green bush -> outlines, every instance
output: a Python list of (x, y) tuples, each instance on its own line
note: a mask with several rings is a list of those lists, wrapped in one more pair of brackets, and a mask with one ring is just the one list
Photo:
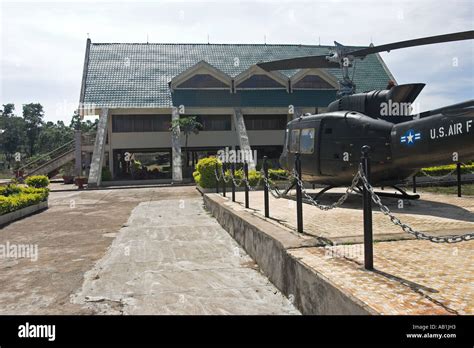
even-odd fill
[(282, 169), (269, 169), (268, 173), (269, 179), (274, 180), (287, 180), (288, 178), (288, 173), (286, 170)]
[(20, 190), (21, 190), (21, 194), (39, 194), (41, 197), (41, 201), (46, 201), (49, 195), (49, 190), (48, 188), (44, 188), (26, 187), (21, 187)]
[(0, 186), (0, 196), (9, 196), (15, 194), (17, 194), (21, 192), (21, 187), (17, 185), (13, 184), (9, 184), (5, 186)]
[[(448, 174), (454, 170), (456, 169), (456, 164), (452, 164), (448, 165), (438, 166), (427, 168), (423, 168), (422, 171), (424, 172), (420, 172), (416, 175), (420, 177), (425, 176), (425, 173), (431, 176), (440, 176)], [(469, 164), (465, 165), (461, 165), (461, 174), (468, 174), (474, 171), (474, 164)]]
[[(256, 186), (259, 182), (262, 176), (261, 177), (261, 173), (254, 170), (250, 170), (248, 176), (249, 185), (252, 186)], [(263, 184), (263, 179), (261, 183), (260, 181), (260, 184)]]
[(196, 166), (196, 170), (193, 174), (196, 183), (200, 186), (204, 188), (211, 188), (215, 187), (216, 182), (215, 173), (216, 163), (218, 167), (218, 172), (219, 174), (222, 167), (221, 162), (215, 157), (207, 157), (199, 160)]
[[(209, 158), (204, 158), (199, 161), (196, 166), (196, 170), (193, 174), (194, 179), (197, 184), (204, 188), (215, 188), (216, 183), (215, 172), (216, 164), (218, 165), (218, 169), (219, 177), (221, 174), (222, 163), (216, 158), (214, 157), (207, 157)], [(252, 186), (256, 186), (261, 179), (261, 173), (252, 169), (249, 173), (249, 184)], [(234, 177), (235, 177), (237, 181), (241, 181), (244, 175), (243, 169), (239, 169), (235, 171)], [(224, 174), (226, 179), (229, 182), (225, 185), (230, 187), (232, 185), (229, 168)], [(223, 186), (222, 178), (219, 182), (219, 186)]]
[(18, 194), (9, 196), (0, 196), (0, 215), (15, 211), (16, 210), (21, 209), (28, 206), (40, 203), (42, 200), (42, 195), (38, 193), (32, 193), (26, 194), (20, 193), (22, 194)]
[(26, 178), (25, 183), (29, 186), (37, 188), (44, 188), (48, 186), (50, 182), (47, 176), (41, 175), (37, 175), (35, 176), (30, 176)]
[(112, 179), (112, 175), (110, 171), (107, 167), (103, 167), (102, 169), (101, 176), (101, 180), (104, 181), (111, 181)]
[(50, 191), (46, 188), (24, 187), (16, 185), (8, 185), (0, 188), (0, 215), (15, 211), (16, 210), (48, 200), (47, 199)]

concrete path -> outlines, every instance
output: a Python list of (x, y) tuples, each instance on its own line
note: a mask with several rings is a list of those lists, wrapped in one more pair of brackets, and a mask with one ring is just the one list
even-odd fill
[(251, 259), (216, 221), (202, 208), (202, 199), (197, 196), (181, 199), (159, 200), (140, 203), (132, 212), (127, 223), (120, 231), (107, 253), (92, 270), (86, 273), (82, 289), (72, 297), (72, 302), (90, 308), (96, 313), (111, 314), (300, 314), (293, 305), (259, 272), (258, 267)]

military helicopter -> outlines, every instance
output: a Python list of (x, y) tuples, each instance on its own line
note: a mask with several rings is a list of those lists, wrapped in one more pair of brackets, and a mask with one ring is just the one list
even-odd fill
[[(336, 42), (332, 54), (325, 56), (311, 56), (287, 59), (256, 64), (267, 71), (307, 68), (341, 68), (343, 77), (340, 81), (339, 99), (329, 104), (327, 113), (301, 116), (291, 121), (287, 125), (284, 148), (280, 160), (281, 167), (292, 171), (296, 153), (300, 153), (302, 176), (303, 181), (326, 186), (317, 197), (331, 188), (350, 185), (360, 163), (361, 147), (365, 145), (370, 146), (371, 170), (371, 183), (378, 186), (394, 188), (402, 194), (383, 193), (384, 196), (401, 197), (405, 199), (417, 199), (420, 195), (410, 195), (396, 185), (411, 177), (424, 167), (474, 160), (474, 100), (412, 115), (410, 106), (425, 86), (421, 83), (395, 85), (392, 81), (386, 89), (354, 94), (355, 86), (349, 75), (349, 68), (353, 66), (355, 59), (362, 59), (370, 54), (403, 48), (447, 42), (474, 39), (474, 31), (462, 32), (416, 39), (352, 50)], [(390, 114), (387, 109), (389, 105), (399, 105), (397, 115)]]

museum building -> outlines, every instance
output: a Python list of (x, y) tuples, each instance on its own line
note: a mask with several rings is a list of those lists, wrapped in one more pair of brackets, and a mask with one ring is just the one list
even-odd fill
[[(339, 69), (307, 69), (267, 72), (254, 65), (259, 62), (303, 56), (328, 54), (331, 46), (280, 44), (170, 44), (148, 43), (94, 43), (87, 39), (79, 108), (82, 117), (89, 113), (100, 115), (94, 149), (82, 154), (90, 164), (89, 182), (92, 186), (101, 184), (101, 168), (106, 166), (114, 180), (156, 180), (163, 182), (190, 180), (194, 166), (200, 158), (212, 155), (222, 148), (257, 150), (257, 163), (266, 155), (276, 164), (283, 147), (286, 123), (293, 118), (306, 113), (322, 113), (335, 98), (341, 73)], [(394, 78), (379, 55), (374, 54), (357, 63), (354, 81), (359, 92), (385, 88), (388, 81)], [(191, 134), (188, 139), (187, 154), (183, 154), (184, 138), (170, 131), (171, 120), (194, 115), (203, 127), (199, 134)]]

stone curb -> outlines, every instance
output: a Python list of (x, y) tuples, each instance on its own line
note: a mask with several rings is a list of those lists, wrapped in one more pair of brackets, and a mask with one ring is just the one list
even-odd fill
[(44, 210), (48, 208), (48, 201), (44, 201), (37, 204), (33, 205), (2, 215), (0, 215), (0, 226), (2, 226), (12, 222), (23, 218), (33, 214), (42, 210)]

